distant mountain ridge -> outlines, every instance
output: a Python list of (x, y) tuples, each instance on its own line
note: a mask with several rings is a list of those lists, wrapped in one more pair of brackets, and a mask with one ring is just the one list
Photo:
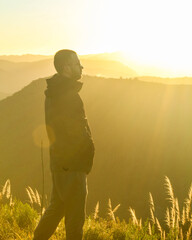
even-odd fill
[(31, 62), (43, 60), (52, 58), (54, 56), (48, 55), (43, 55), (29, 54), (26, 54), (22, 55), (0, 55), (0, 60), (4, 60), (14, 62)]
[[(163, 66), (159, 65), (159, 66), (154, 62), (148, 63), (143, 60), (137, 60), (133, 58), (127, 53), (122, 51), (118, 51), (116, 52), (112, 52), (100, 53), (83, 55), (79, 55), (82, 60), (106, 61), (112, 61), (119, 62), (133, 70), (133, 71), (137, 73), (138, 76), (152, 76), (150, 77), (157, 76), (163, 78), (175, 78), (179, 77), (182, 78), (186, 76), (192, 78), (192, 73), (189, 68), (185, 71), (178, 68), (173, 69), (173, 66), (172, 68), (166, 67), (166, 65)], [(26, 54), (22, 55), (8, 55), (0, 56), (0, 60), (6, 60), (16, 62), (31, 62), (43, 60), (48, 59), (52, 59), (54, 55), (45, 55)], [(121, 77), (118, 75), (113, 75), (113, 77)], [(105, 77), (110, 77), (109, 75)], [(99, 75), (103, 75), (105, 74), (101, 74)], [(127, 77), (130, 75), (129, 73)], [(94, 74), (97, 75), (98, 73)]]
[[(21, 55), (0, 55), (0, 60), (5, 60), (15, 62), (30, 62), (43, 60), (48, 59), (53, 59), (53, 55), (49, 55), (31, 54), (25, 54)], [(121, 53), (117, 52), (113, 53), (102, 53), (96, 54), (80, 55), (78, 56), (82, 59), (102, 60), (119, 61), (122, 59)]]
[[(52, 58), (42, 60), (29, 62), (13, 62), (5, 60), (0, 60), (0, 91), (5, 92), (11, 92), (13, 93), (19, 90), (23, 87), (27, 85), (33, 80), (35, 79), (53, 75), (55, 71)], [(104, 61), (92, 60), (82, 59), (82, 64), (84, 65), (84, 69), (83, 73), (89, 75), (95, 75), (109, 77), (133, 77), (137, 75), (133, 70), (119, 62), (115, 61), (102, 60)]]

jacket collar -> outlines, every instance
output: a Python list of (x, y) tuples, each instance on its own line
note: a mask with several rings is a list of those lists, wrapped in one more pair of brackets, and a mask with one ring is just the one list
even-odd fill
[(44, 92), (47, 98), (48, 97), (53, 97), (59, 95), (65, 94), (70, 92), (71, 93), (77, 93), (81, 90), (83, 83), (78, 81), (66, 78), (61, 76), (62, 75), (56, 74), (51, 77), (52, 78), (46, 79), (47, 84), (47, 88)]

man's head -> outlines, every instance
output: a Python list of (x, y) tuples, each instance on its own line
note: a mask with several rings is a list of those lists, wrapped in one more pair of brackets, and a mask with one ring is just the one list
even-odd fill
[(77, 80), (81, 78), (82, 71), (83, 67), (81, 65), (77, 55), (75, 51), (70, 50), (66, 49), (64, 49), (57, 52), (54, 57), (54, 65), (57, 72), (61, 75), (70, 79)]

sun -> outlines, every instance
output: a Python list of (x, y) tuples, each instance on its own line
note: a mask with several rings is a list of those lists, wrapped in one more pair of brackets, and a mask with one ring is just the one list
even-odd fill
[(134, 64), (151, 67), (151, 69), (158, 69), (163, 71), (168, 74), (177, 76), (184, 75), (192, 75), (191, 64), (192, 49), (191, 45), (192, 39), (192, 35), (190, 29), (190, 23), (192, 20), (192, 16), (190, 12), (191, 4), (189, 1), (154, 1), (150, 0), (142, 1), (138, 0), (130, 1), (119, 0), (118, 2), (114, 1), (104, 1), (98, 24), (100, 24), (100, 29), (99, 33), (103, 40), (98, 42), (97, 46), (101, 46), (102, 51), (104, 47), (107, 51), (119, 50), (124, 52), (124, 57), (129, 63), (131, 60)]

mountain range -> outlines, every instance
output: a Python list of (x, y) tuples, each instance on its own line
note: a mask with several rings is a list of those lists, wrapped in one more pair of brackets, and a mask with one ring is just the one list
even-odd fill
[[(7, 93), (13, 93), (21, 89), (35, 79), (53, 75), (55, 71), (53, 64), (53, 56), (39, 55), (25, 54), (27, 55), (8, 55), (0, 56), (0, 92)], [(83, 74), (85, 75), (106, 77), (109, 78), (111, 77), (116, 78), (134, 78), (136, 77), (140, 80), (150, 82), (156, 82), (170, 84), (182, 84), (192, 85), (192, 77), (187, 77), (169, 78), (153, 76), (144, 76), (138, 73), (141, 72), (136, 68), (131, 69), (132, 64), (129, 66), (125, 63), (126, 61), (120, 53), (117, 52), (115, 53), (92, 54), (86, 55), (81, 55), (80, 57), (83, 67), (84, 65)]]
[[(32, 80), (43, 77), (53, 75), (55, 71), (53, 63), (53, 57), (37, 55), (26, 55), (22, 56), (0, 56), (0, 92), (9, 92), (13, 93), (19, 90), (23, 87), (29, 84)], [(137, 76), (136, 72), (127, 66), (122, 63), (117, 61), (108, 60), (102, 59), (104, 60), (98, 60), (94, 58), (90, 58), (82, 57), (81, 61), (84, 68), (83, 73), (86, 75), (110, 77), (133, 77)], [(25, 59), (25, 62), (21, 61)]]

